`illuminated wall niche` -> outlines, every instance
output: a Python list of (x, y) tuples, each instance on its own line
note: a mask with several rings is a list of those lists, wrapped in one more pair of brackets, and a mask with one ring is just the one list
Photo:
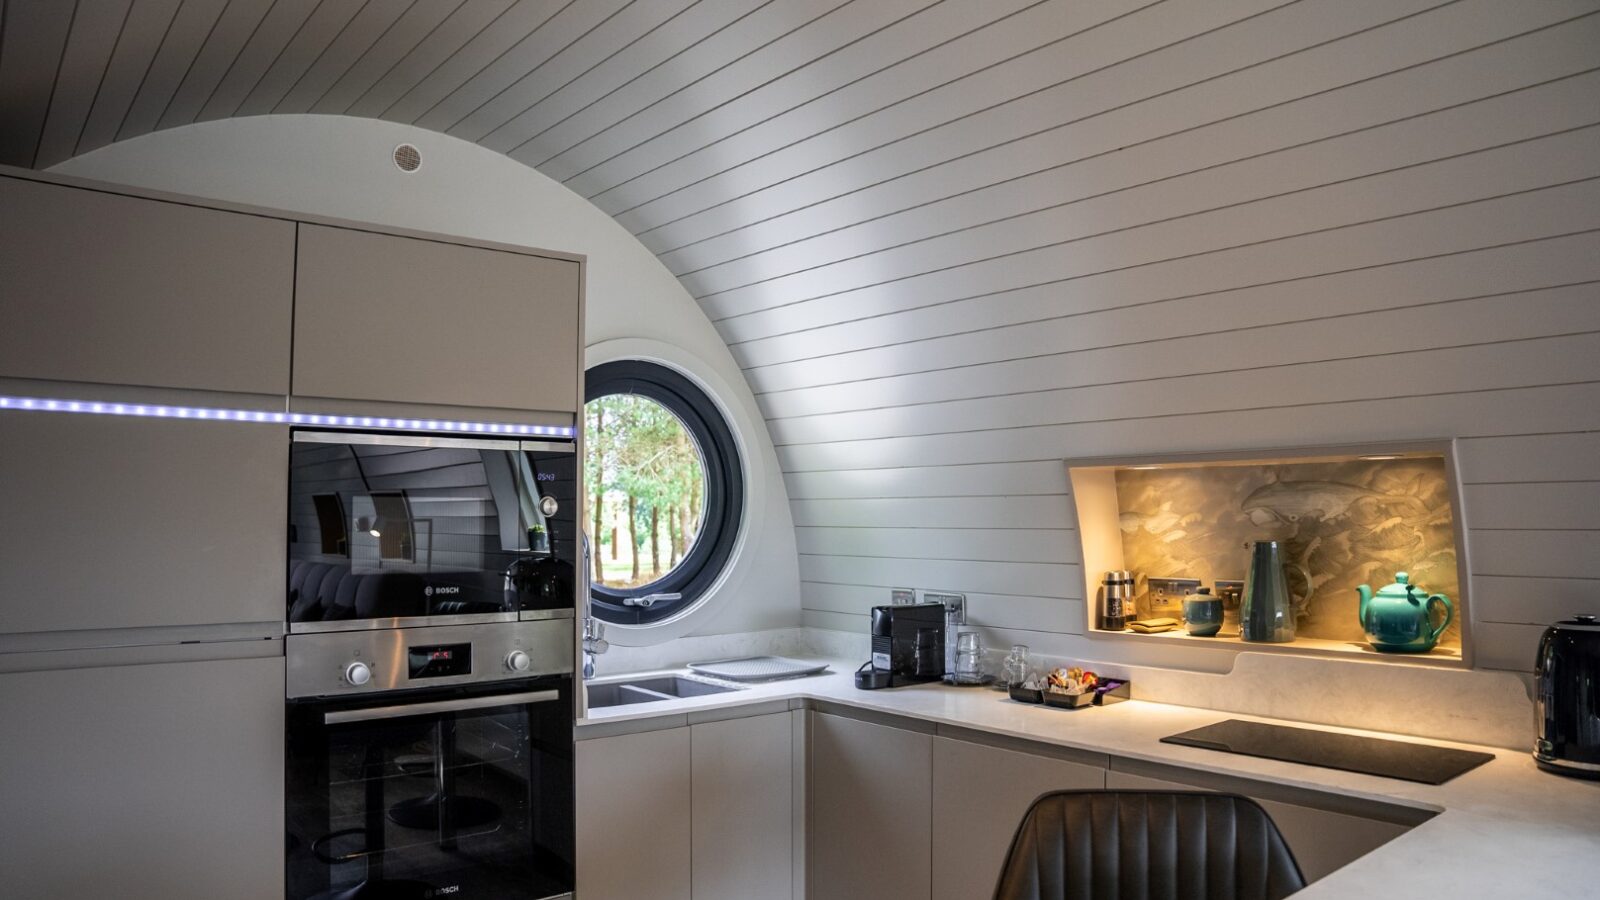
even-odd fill
[[(1391, 662), (1463, 666), (1469, 643), (1464, 550), (1461, 539), (1458, 486), (1448, 441), (1383, 446), (1067, 462), (1083, 553), (1088, 635), (1118, 640), (1181, 641), (1186, 645), (1323, 655), (1355, 654)], [(1182, 630), (1152, 635), (1098, 629), (1103, 572), (1123, 568), (1135, 573), (1141, 601), (1147, 601), (1150, 578), (1189, 578), (1211, 588), (1220, 580), (1243, 580), (1249, 556), (1245, 543), (1259, 538), (1282, 541), (1287, 561), (1305, 566), (1312, 583), (1292, 564), (1285, 573), (1297, 607), (1297, 640), (1288, 644), (1243, 643), (1233, 619), (1216, 638), (1191, 637)], [(1358, 616), (1358, 584), (1378, 589), (1392, 582), (1400, 570), (1428, 592), (1446, 594), (1457, 607), (1454, 621), (1429, 654), (1379, 654), (1367, 644)]]

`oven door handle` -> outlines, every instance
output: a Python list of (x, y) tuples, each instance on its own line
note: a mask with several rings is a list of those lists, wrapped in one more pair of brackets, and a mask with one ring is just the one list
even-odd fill
[(323, 719), (325, 725), (331, 725), (443, 713), (466, 711), (512, 705), (518, 705), (544, 702), (558, 699), (560, 695), (556, 689), (496, 695), (335, 711), (325, 713)]

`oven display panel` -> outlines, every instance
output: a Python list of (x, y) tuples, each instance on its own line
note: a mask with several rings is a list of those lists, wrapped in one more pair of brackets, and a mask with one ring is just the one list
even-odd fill
[(472, 673), (472, 645), (468, 643), (409, 647), (407, 651), (409, 678), (420, 679), (467, 675)]

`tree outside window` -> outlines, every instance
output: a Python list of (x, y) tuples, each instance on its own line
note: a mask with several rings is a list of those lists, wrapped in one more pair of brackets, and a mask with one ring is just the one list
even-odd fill
[(587, 490), (585, 520), (590, 530), (594, 583), (619, 590), (648, 586), (673, 571), (692, 549), (703, 523), (706, 483), (703, 456), (692, 435), (676, 415), (654, 399), (632, 394), (611, 394), (593, 399), (585, 405), (585, 470)]

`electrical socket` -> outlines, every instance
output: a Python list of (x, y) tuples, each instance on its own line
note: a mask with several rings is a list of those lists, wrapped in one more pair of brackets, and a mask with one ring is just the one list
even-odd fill
[(958, 593), (924, 591), (922, 595), (922, 601), (928, 603), (942, 603), (946, 608), (946, 623), (956, 625), (968, 625), (966, 602), (966, 595)]
[(891, 605), (909, 605), (915, 603), (916, 594), (915, 589), (905, 588), (891, 588)]

